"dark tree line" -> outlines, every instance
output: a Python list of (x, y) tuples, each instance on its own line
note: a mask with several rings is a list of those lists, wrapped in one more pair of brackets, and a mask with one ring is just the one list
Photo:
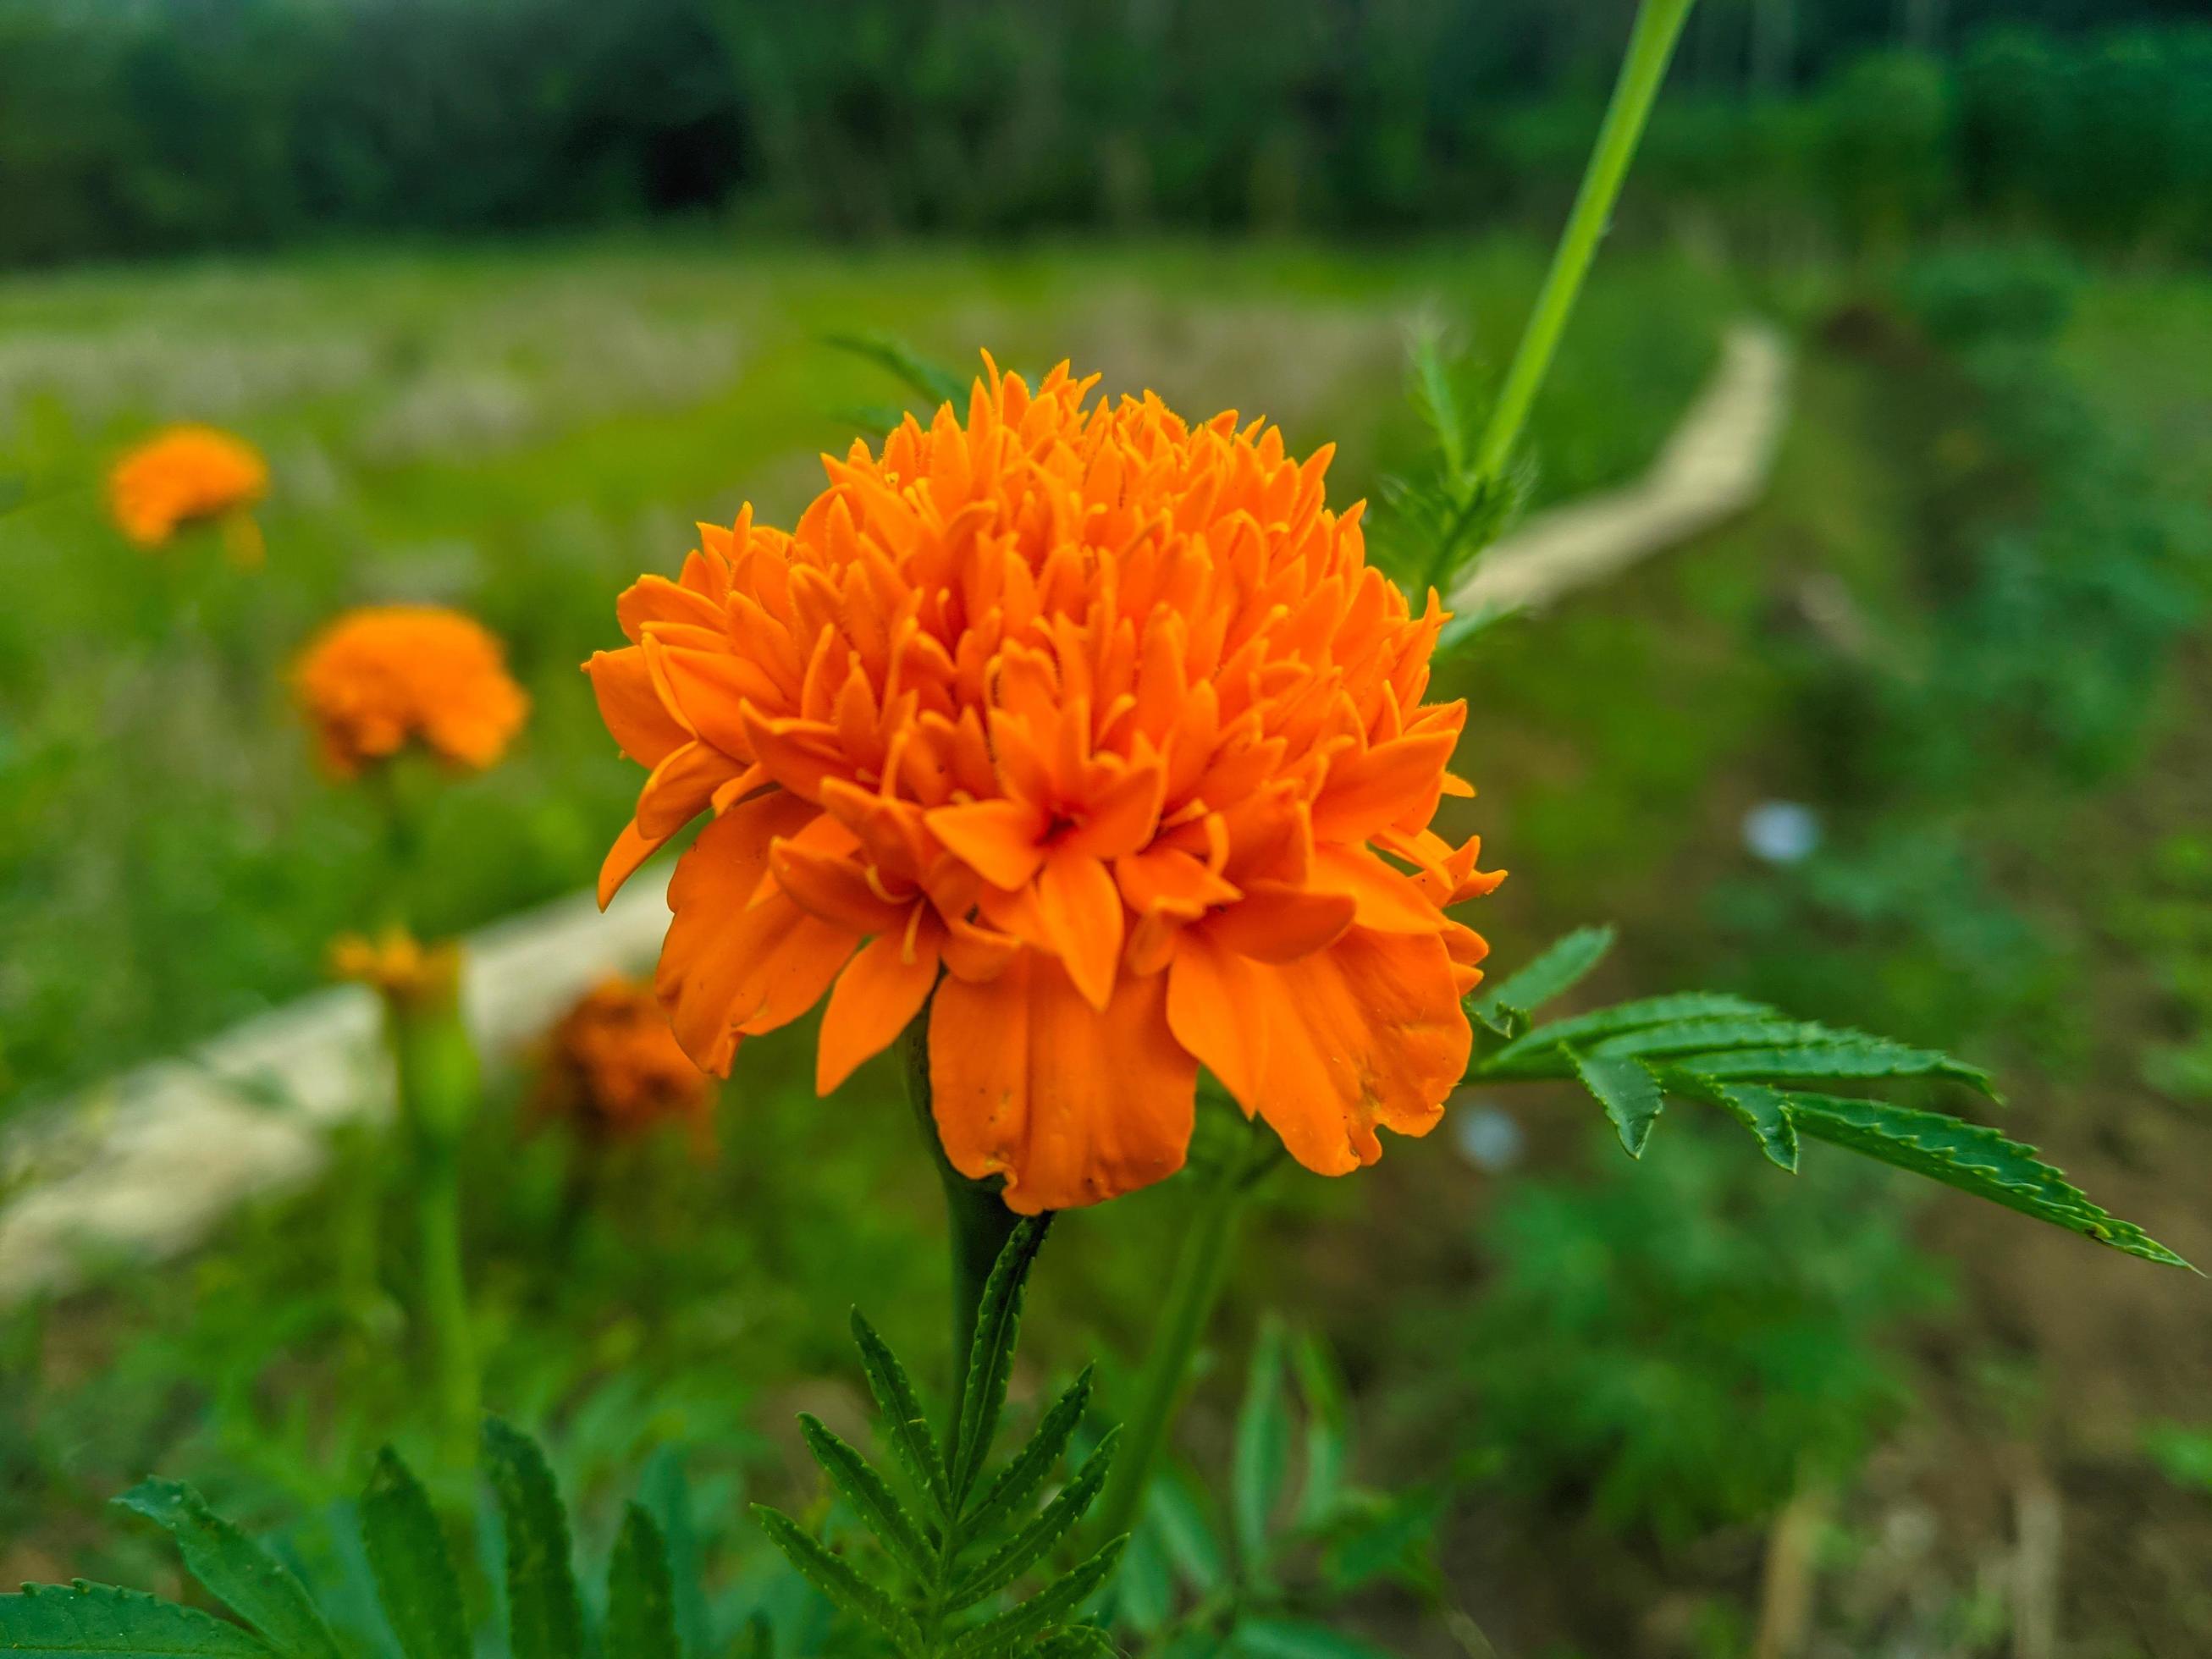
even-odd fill
[[(1632, 8), (1610, 0), (0, 0), (0, 261), (15, 264), (393, 231), (477, 232), (710, 210), (808, 234), (994, 234), (1074, 225), (1380, 231), (1482, 222), (1553, 204), (1571, 185)], [(1705, 0), (1692, 25), (1639, 191), (1733, 208), (1789, 201), (1851, 237), (1957, 210), (2049, 222), (2073, 234), (2202, 238), (2212, 112), (2206, 32), (2168, 22), (2189, 8), (2156, 0)]]

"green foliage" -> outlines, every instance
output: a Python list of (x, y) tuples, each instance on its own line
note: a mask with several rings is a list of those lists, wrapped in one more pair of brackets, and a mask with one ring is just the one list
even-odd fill
[[(1482, 1222), (1481, 1242), (1492, 1268), (1474, 1305), (1419, 1302), (1404, 1315), (1420, 1332), (1453, 1331), (1454, 1352), (1427, 1385), (1414, 1384), (1413, 1406), (1437, 1438), (1515, 1492), (1562, 1500), (1568, 1514), (1679, 1546), (1717, 1527), (1761, 1522), (1802, 1486), (1841, 1480), (1904, 1409), (1910, 1394), (1893, 1338), (1899, 1322), (1935, 1301), (1942, 1270), (1914, 1252), (1854, 1165), (1832, 1165), (1802, 1177), (1814, 1190), (1766, 1179), (1735, 1142), (1685, 1122), (1637, 1166), (1599, 1156), (1591, 1181), (1520, 1180)], [(1546, 1510), (1522, 1523), (1549, 1529), (1573, 1523)]]
[[(1929, 1079), (1960, 1083), (1994, 1098), (1987, 1073), (1938, 1052), (1780, 1017), (1770, 1010), (1705, 993), (1638, 1001), (1534, 1026), (1500, 1042), (1495, 1029), (1468, 1073), (1470, 1080), (1577, 1079), (1600, 1103), (1631, 1157), (1642, 1157), (1666, 1097), (1705, 1105), (1733, 1117), (1750, 1133), (1771, 1163), (1795, 1172), (1801, 1133), (1984, 1198), (2148, 1261), (2185, 1267), (2188, 1263), (2134, 1225), (2109, 1215), (2024, 1146), (1956, 1118), (1895, 1104), (1808, 1092), (1790, 1085), (1823, 1079)], [(1491, 1009), (1510, 1008), (1516, 995), (1539, 1005), (1591, 971), (1612, 941), (1608, 930), (1583, 929), (1562, 940), (1490, 994)]]
[[(1473, 458), (1489, 394), (1465, 354), (1448, 351), (1438, 333), (1432, 330), (1416, 335), (1409, 349), (1408, 401), (1427, 440), (1413, 468), (1382, 479), (1375, 555), (1419, 606), (1431, 588), (1448, 599), (1474, 570), (1481, 555), (1518, 517), (1535, 486), (1533, 465), (1521, 461), (1502, 477), (1488, 475), (1475, 465)], [(1455, 648), (1495, 617), (1455, 615), (1440, 638), (1439, 649)]]
[(1066, 1448), (1090, 1394), (1087, 1370), (1046, 1413), (1027, 1445), (979, 1491), (1003, 1407), (1020, 1324), (1024, 1290), (1048, 1227), (1049, 1217), (1024, 1219), (1011, 1234), (985, 1285), (949, 1444), (939, 1444), (901, 1364), (856, 1311), (853, 1324), (865, 1370), (915, 1507), (911, 1508), (862, 1455), (811, 1416), (801, 1414), (802, 1435), (830, 1484), (884, 1553), (884, 1571), (871, 1574), (777, 1509), (754, 1506), (763, 1528), (794, 1568), (840, 1611), (880, 1632), (908, 1659), (982, 1659), (1017, 1652), (1081, 1654), (1103, 1638), (1077, 1621), (1113, 1572), (1127, 1540), (1113, 1539), (1036, 1589), (976, 1621), (957, 1616), (1003, 1595), (1073, 1543), (1075, 1529), (1103, 1487), (1117, 1435), (1109, 1432), (1042, 1510), (1029, 1515), (1026, 1507)]
[[(330, 1598), (319, 1601), (288, 1568), (179, 1482), (148, 1480), (117, 1501), (170, 1531), (192, 1577), (252, 1630), (140, 1593), (79, 1583), (73, 1588), (27, 1586), (22, 1594), (0, 1597), (0, 1652), (46, 1656), (100, 1655), (124, 1659), (329, 1659), (353, 1650), (334, 1636)], [(482, 1452), (503, 1527), (507, 1659), (579, 1659), (586, 1650), (581, 1605), (571, 1562), (568, 1514), (541, 1447), (529, 1437), (495, 1417), (484, 1422)], [(460, 1592), (461, 1576), (422, 1485), (395, 1452), (384, 1449), (359, 1503), (362, 1540), (383, 1620), (408, 1659), (453, 1659), (475, 1653)], [(604, 1631), (597, 1649), (608, 1659), (677, 1659), (676, 1592), (665, 1534), (644, 1507), (631, 1504), (611, 1557)]]
[(1376, 1650), (1334, 1628), (1334, 1610), (1364, 1589), (1387, 1583), (1434, 1606), (1447, 1594), (1431, 1555), (1446, 1492), (1443, 1481), (1419, 1482), (1390, 1494), (1370, 1490), (1351, 1479), (1356, 1450), (1344, 1383), (1328, 1347), (1315, 1336), (1295, 1336), (1273, 1320), (1264, 1322), (1247, 1364), (1243, 1399), (1233, 1425), (1231, 1468), (1218, 1497), (1178, 1471), (1155, 1477), (1114, 1594), (1115, 1626), (1144, 1639), (1154, 1653), (1354, 1655)]

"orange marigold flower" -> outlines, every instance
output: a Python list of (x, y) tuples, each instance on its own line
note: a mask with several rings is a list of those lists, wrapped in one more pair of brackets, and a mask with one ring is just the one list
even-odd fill
[(538, 1107), (540, 1115), (563, 1118), (593, 1139), (634, 1139), (664, 1125), (683, 1125), (702, 1152), (714, 1145), (710, 1082), (678, 1045), (651, 987), (616, 976), (589, 990), (553, 1027)]
[(295, 670), (295, 690), (326, 763), (341, 776), (354, 776), (370, 763), (389, 758), (414, 741), (451, 764), (483, 769), (498, 760), (527, 715), (528, 698), (508, 674), (499, 640), (474, 620), (456, 611), (431, 605), (362, 608), (341, 617), (309, 643)]
[(260, 453), (240, 438), (209, 426), (181, 425), (167, 428), (126, 453), (112, 469), (109, 478), (109, 504), (117, 524), (131, 541), (148, 550), (166, 544), (183, 526), (211, 520), (222, 521), (233, 551), (243, 559), (258, 560), (261, 542), (248, 511), (267, 494), (268, 468)]
[(857, 442), (789, 535), (739, 516), (732, 530), (707, 528), (677, 580), (645, 576), (617, 610), (629, 644), (586, 665), (616, 741), (652, 773), (601, 876), (602, 898), (696, 814), (714, 816), (676, 867), (658, 988), (684, 1048), (708, 1070), (726, 1073), (740, 1037), (785, 1024), (827, 994), (817, 1080), (824, 1093), (890, 1041), (926, 1004), (935, 1122), (950, 1160), (970, 1178), (1004, 1175), (1006, 1202), (1027, 1212), (1094, 1202), (1164, 1178), (1184, 1161), (1201, 1063), (1309, 1169), (1342, 1174), (1379, 1157), (1378, 1127), (1425, 1133), (1463, 1073), (1472, 1036), (1459, 998), (1477, 981), (1485, 942), (1444, 912), (1500, 880), (1429, 828), (1442, 794), (1472, 793), (1447, 771), (1465, 707), (1422, 702), (1442, 613), (1432, 593), (1421, 615), (1364, 558), (1358, 507), (1340, 515), (1324, 504), (1325, 449), (1303, 463), (1287, 458), (1279, 430), (1226, 413), (1192, 427), (1152, 397), (1084, 407), (1093, 382), (1055, 368), (1036, 391), (988, 363), (962, 422), (948, 404), (926, 428), (909, 418), (876, 455)]

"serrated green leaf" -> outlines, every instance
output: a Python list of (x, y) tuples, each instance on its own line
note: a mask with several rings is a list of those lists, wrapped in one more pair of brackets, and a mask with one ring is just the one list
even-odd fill
[(1040, 1659), (1115, 1659), (1121, 1651), (1103, 1631), (1091, 1624), (1073, 1626), (1056, 1634), (1040, 1645), (1036, 1651)]
[(1127, 1540), (1118, 1537), (1033, 1598), (963, 1634), (948, 1650), (951, 1659), (985, 1659), (1015, 1650), (1019, 1644), (1045, 1634), (1073, 1619), (1109, 1577)]
[(676, 1626), (673, 1578), (666, 1542), (655, 1520), (641, 1504), (629, 1504), (610, 1563), (605, 1621), (603, 1632), (603, 1659), (677, 1659), (681, 1650)]
[(2061, 1171), (2040, 1160), (2033, 1147), (2008, 1139), (1994, 1129), (1943, 1115), (1881, 1102), (1790, 1091), (1784, 1096), (1791, 1119), (1801, 1132), (2075, 1232), (2126, 1254), (2161, 1264), (2187, 1267), (2191, 1264), (2133, 1224), (2110, 1215), (2066, 1180)]
[(751, 1509), (768, 1536), (802, 1576), (836, 1607), (863, 1619), (885, 1633), (902, 1654), (919, 1654), (922, 1641), (914, 1619), (884, 1591), (860, 1576), (853, 1566), (812, 1537), (787, 1516), (769, 1506), (756, 1504)]
[(951, 1594), (949, 1606), (952, 1611), (969, 1607), (1010, 1584), (1037, 1562), (1079, 1522), (1102, 1489), (1121, 1435), (1118, 1426), (1109, 1431), (1066, 1485), (1035, 1518), (957, 1583)]
[(1995, 1099), (1988, 1073), (1936, 1051), (1913, 1048), (1878, 1037), (1846, 1037), (1832, 1041), (1780, 1047), (1733, 1049), (1720, 1054), (1685, 1055), (1677, 1063), (1709, 1077), (1783, 1082), (1826, 1078), (1942, 1077), (1962, 1084)]
[(1012, 1514), (1033, 1495), (1063, 1455), (1086, 1408), (1093, 1384), (1093, 1368), (1088, 1365), (1046, 1413), (1031, 1437), (1020, 1452), (1002, 1468), (982, 1495), (963, 1516), (963, 1534), (970, 1537), (983, 1536)]
[(867, 1528), (898, 1562), (921, 1583), (928, 1583), (935, 1567), (935, 1554), (906, 1508), (859, 1452), (810, 1413), (799, 1414), (802, 1435), (815, 1458)]
[(270, 1659), (271, 1650), (249, 1632), (208, 1614), (136, 1591), (79, 1580), (68, 1586), (26, 1586), (21, 1594), (0, 1595), (0, 1652), (31, 1659), (62, 1659), (65, 1656), (100, 1656), (102, 1659)]
[[(1570, 1043), (1589, 1048), (1599, 1039), (1620, 1032), (1677, 1021), (1711, 1018), (1759, 1018), (1776, 1013), (1767, 1006), (1726, 994), (1696, 992), (1641, 999), (1535, 1026), (1486, 1060), (1476, 1069), (1479, 1073), (1496, 1075), (1567, 1076), (1564, 1049)], [(1524, 1066), (1535, 1067), (1524, 1073), (1515, 1068)]]
[(895, 1455), (918, 1491), (931, 1503), (940, 1522), (951, 1516), (948, 1479), (941, 1451), (905, 1367), (856, 1308), (851, 1315), (851, 1327), (871, 1392), (884, 1419)]
[(1584, 1046), (1588, 1053), (1602, 1057), (1629, 1056), (1660, 1057), (1750, 1048), (1881, 1041), (1858, 1033), (1837, 1031), (1810, 1022), (1802, 1022), (1778, 1016), (1691, 1018), (1670, 1021), (1617, 1034)]
[(639, 1495), (664, 1536), (675, 1586), (675, 1613), (681, 1650), (693, 1656), (705, 1656), (713, 1645), (712, 1622), (706, 1594), (696, 1525), (694, 1519), (690, 1488), (679, 1447), (670, 1443), (659, 1447), (648, 1459), (640, 1478)]
[(511, 1659), (583, 1659), (583, 1635), (580, 1601), (571, 1561), (571, 1545), (565, 1510), (542, 1451), (532, 1439), (500, 1419), (486, 1418), (482, 1437), (484, 1462), (504, 1520), (507, 1544), (506, 1575)]
[(1284, 1339), (1280, 1325), (1272, 1318), (1264, 1322), (1249, 1362), (1244, 1398), (1235, 1424), (1231, 1495), (1231, 1526), (1241, 1565), (1248, 1580), (1261, 1581), (1270, 1551), (1269, 1529), (1288, 1475), (1291, 1430), (1285, 1389)]
[(1350, 1458), (1350, 1428), (1347, 1392), (1332, 1352), (1321, 1339), (1309, 1334), (1297, 1344), (1293, 1357), (1304, 1408), (1304, 1476), (1296, 1513), (1299, 1526), (1310, 1528), (1323, 1524), (1340, 1500)]
[(1231, 1651), (1244, 1659), (1393, 1659), (1389, 1650), (1310, 1621), (1279, 1619), (1240, 1620), (1231, 1639)]
[(188, 1569), (204, 1587), (261, 1635), (270, 1646), (289, 1659), (338, 1659), (339, 1648), (323, 1615), (297, 1577), (230, 1522), (213, 1512), (194, 1488), (176, 1481), (149, 1479), (114, 1501), (162, 1527), (173, 1537)]
[(1724, 1081), (1690, 1071), (1685, 1066), (1653, 1068), (1665, 1093), (1723, 1109), (1749, 1130), (1769, 1160), (1787, 1171), (1796, 1173), (1798, 1154), (1797, 1137), (1784, 1096), (1776, 1090), (1752, 1082)]
[(1608, 1056), (1570, 1051), (1576, 1074), (1590, 1094), (1598, 1100), (1614, 1127), (1622, 1146), (1632, 1157), (1641, 1158), (1656, 1120), (1663, 1109), (1663, 1097), (1656, 1079), (1643, 1061), (1632, 1056)]
[(1024, 1218), (1014, 1227), (988, 1277), (980, 1303), (971, 1353), (957, 1413), (958, 1429), (948, 1459), (951, 1487), (956, 1510), (964, 1504), (985, 1464), (1004, 1403), (1018, 1337), (1025, 1284), (1052, 1220), (1049, 1213)]
[(360, 1501), (362, 1532), (372, 1575), (387, 1620), (408, 1659), (471, 1659), (473, 1652), (458, 1577), (438, 1521), (425, 1490), (398, 1455), (388, 1446), (380, 1450), (374, 1468)]
[(1610, 926), (1582, 928), (1562, 938), (1531, 962), (1478, 997), (1472, 1006), (1486, 1019), (1494, 1019), (1502, 1009), (1510, 1008), (1529, 1012), (1570, 988), (1595, 968), (1614, 943), (1615, 931)]

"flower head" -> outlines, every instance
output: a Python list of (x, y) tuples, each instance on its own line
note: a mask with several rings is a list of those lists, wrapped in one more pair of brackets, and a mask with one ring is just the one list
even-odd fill
[(712, 1100), (708, 1081), (678, 1045), (651, 987), (618, 977), (605, 980), (588, 991), (553, 1025), (538, 1109), (542, 1115), (565, 1119), (587, 1137), (599, 1139), (630, 1139), (667, 1125), (683, 1125), (702, 1151), (713, 1146)]
[(726, 1072), (741, 1037), (787, 1024), (826, 994), (817, 1081), (825, 1093), (927, 1006), (933, 1109), (947, 1156), (968, 1176), (1004, 1176), (1006, 1202), (1025, 1212), (1093, 1202), (1165, 1177), (1184, 1159), (1200, 1063), (1312, 1170), (1341, 1174), (1379, 1157), (1376, 1127), (1425, 1133), (1465, 1069), (1471, 1030), (1460, 1003), (1487, 947), (1444, 911), (1499, 880), (1428, 827), (1443, 794), (1471, 793), (1446, 771), (1465, 708), (1422, 702), (1441, 614), (1433, 596), (1420, 616), (1364, 558), (1358, 511), (1331, 512), (1322, 486), (1329, 451), (1295, 462), (1278, 430), (1227, 413), (1193, 427), (1152, 397), (1085, 407), (1091, 386), (1060, 367), (1035, 390), (994, 368), (973, 388), (964, 425), (948, 404), (926, 428), (909, 418), (876, 455), (857, 442), (788, 535), (741, 515), (730, 531), (706, 528), (678, 580), (644, 577), (617, 606), (630, 645), (587, 664), (610, 731), (652, 773), (602, 874), (602, 897), (696, 814), (714, 817), (676, 867), (658, 987), (684, 1048), (708, 1070)]
[(450, 764), (483, 769), (496, 762), (525, 720), (529, 699), (508, 674), (499, 641), (473, 619), (451, 610), (428, 606), (394, 606), (359, 609), (337, 618), (310, 643), (295, 668), (295, 690), (327, 764), (341, 776), (356, 776), (368, 763), (389, 758), (413, 742)]
[(450, 1000), (458, 988), (460, 963), (459, 948), (449, 942), (426, 945), (402, 929), (392, 928), (374, 938), (356, 934), (341, 935), (330, 947), (330, 969), (335, 977), (365, 984), (389, 1000), (402, 1003), (425, 1004)]
[(183, 526), (219, 520), (236, 555), (258, 560), (261, 543), (248, 511), (267, 494), (269, 477), (266, 464), (254, 447), (232, 434), (207, 426), (183, 425), (166, 428), (120, 458), (108, 477), (110, 507), (118, 525), (132, 542), (149, 550), (166, 544)]

